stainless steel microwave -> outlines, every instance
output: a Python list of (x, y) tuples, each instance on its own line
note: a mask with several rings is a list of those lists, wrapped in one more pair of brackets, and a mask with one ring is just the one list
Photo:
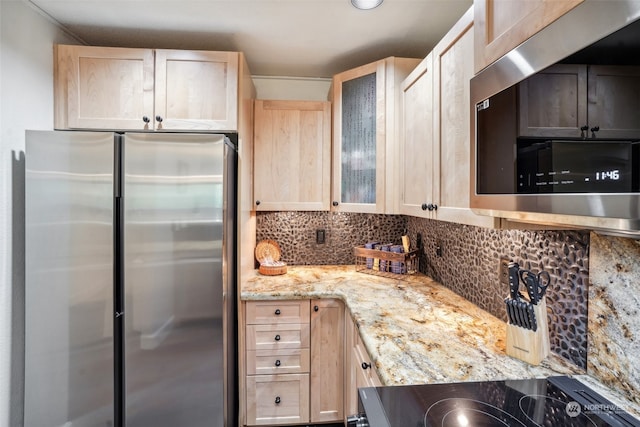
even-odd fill
[[(476, 75), (471, 81), (471, 128), (472, 134), (471, 207), (475, 212), (522, 222), (566, 225), (640, 238), (640, 166), (638, 158), (640, 147), (640, 13), (640, 0), (586, 0)], [(611, 69), (618, 73), (617, 80), (610, 78)], [(599, 95), (606, 97), (603, 102), (593, 101)]]

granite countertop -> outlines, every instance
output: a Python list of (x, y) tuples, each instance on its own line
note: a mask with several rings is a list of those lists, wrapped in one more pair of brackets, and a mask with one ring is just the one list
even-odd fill
[[(506, 323), (426, 276), (422, 275), (389, 278), (357, 272), (353, 265), (345, 266), (289, 266), (287, 274), (276, 276), (263, 276), (256, 270), (242, 281), (240, 299), (245, 300), (280, 300), (326, 298), (336, 298), (342, 300), (348, 308), (383, 385), (417, 384), (445, 382), (540, 378), (557, 375), (571, 375), (590, 385), (599, 384), (583, 370), (553, 352), (536, 367), (506, 354)], [(624, 406), (637, 416), (639, 408), (627, 405), (628, 401), (613, 392), (604, 395), (616, 404)]]
[(505, 355), (506, 323), (426, 276), (399, 276), (410, 280), (402, 280), (377, 276), (358, 272), (352, 266), (289, 266), (287, 274), (278, 276), (264, 276), (257, 272), (242, 283), (241, 300), (336, 298), (343, 300), (359, 328), (360, 334), (383, 384), (390, 385), (461, 381), (534, 378), (563, 374), (583, 374), (584, 371), (552, 352), (538, 367)]

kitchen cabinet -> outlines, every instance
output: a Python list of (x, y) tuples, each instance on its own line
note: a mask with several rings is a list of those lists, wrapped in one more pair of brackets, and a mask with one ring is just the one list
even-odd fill
[(308, 299), (299, 301), (265, 301), (247, 302), (245, 307), (246, 325), (245, 339), (246, 357), (246, 425), (265, 425), (274, 424), (278, 425), (307, 423), (309, 419), (309, 359), (310, 344), (309, 315), (310, 303)]
[(55, 50), (54, 84), (55, 110), (54, 125), (56, 129), (168, 130), (203, 131), (238, 131), (238, 87), (244, 65), (244, 56), (237, 52), (221, 52), (56, 45)]
[(347, 416), (358, 413), (358, 388), (363, 387), (372, 387), (383, 386), (377, 374), (375, 366), (371, 360), (359, 334), (358, 328), (347, 312), (348, 320), (346, 322), (345, 334), (346, 342), (346, 363), (345, 402), (345, 411)]
[(485, 216), (477, 215), (472, 212), (469, 205), (471, 173), (470, 147), (474, 136), (470, 123), (470, 80), (473, 75), (472, 53), (473, 49), (473, 8), (470, 8), (434, 48), (431, 52), (402, 83), (404, 117), (403, 136), (400, 149), (402, 166), (400, 170), (401, 192), (399, 196), (400, 211), (404, 214), (466, 224), (493, 228), (498, 226), (498, 220)]
[(331, 102), (272, 100), (256, 100), (254, 111), (254, 193), (256, 210), (275, 211), (291, 210), (304, 211), (328, 211), (330, 207), (331, 153)]
[(543, 70), (518, 84), (518, 102), (519, 136), (535, 137), (604, 138), (630, 138), (637, 139), (640, 135), (640, 66), (617, 66), (570, 64), (558, 64)]
[(325, 299), (311, 300), (281, 301), (249, 301), (244, 304), (245, 319), (244, 332), (244, 343), (245, 355), (243, 368), (245, 373), (246, 419), (245, 425), (292, 425), (313, 422), (335, 422), (343, 419), (344, 329), (344, 305), (339, 300)]
[(316, 299), (311, 301), (311, 340), (310, 417), (312, 423), (333, 422), (342, 420), (344, 416), (343, 408), (344, 404), (343, 394), (344, 374), (344, 348), (345, 308), (341, 301), (333, 299)]
[(333, 105), (332, 210), (371, 213), (397, 213), (393, 202), (398, 186), (396, 175), (393, 171), (397, 170), (397, 151), (400, 134), (401, 107), (400, 84), (421, 60), (415, 59), (390, 57), (334, 75), (332, 97)]
[(584, 1), (585, 0), (567, 0), (559, 1), (537, 0), (518, 1), (506, 0), (474, 0), (475, 15), (474, 24), (475, 47), (474, 52), (474, 71), (477, 73), (519, 45), (533, 35)]

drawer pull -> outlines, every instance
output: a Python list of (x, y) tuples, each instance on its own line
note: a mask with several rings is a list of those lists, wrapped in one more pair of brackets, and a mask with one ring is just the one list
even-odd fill
[(281, 365), (281, 361), (280, 360), (276, 360), (275, 362), (275, 366), (278, 367)]
[(280, 341), (281, 338), (279, 334), (275, 336), (275, 341)]
[(363, 370), (365, 370), (372, 367), (371, 363), (369, 363), (363, 362), (362, 365), (361, 364)]
[(278, 395), (275, 399), (275, 404), (279, 404), (281, 403), (281, 399)]
[(279, 315), (281, 314), (281, 310), (280, 309), (276, 309), (275, 311), (275, 315)]

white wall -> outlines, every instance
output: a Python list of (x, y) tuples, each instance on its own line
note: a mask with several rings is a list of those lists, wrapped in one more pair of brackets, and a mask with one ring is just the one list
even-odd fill
[(323, 101), (328, 100), (331, 83), (331, 79), (311, 78), (281, 77), (259, 76), (251, 76), (256, 88), (256, 97), (259, 99), (284, 100), (300, 100)]
[[(19, 192), (13, 193), (14, 186), (21, 189), (21, 183), (13, 181), (13, 155), (24, 151), (24, 130), (29, 129), (53, 129), (53, 43), (79, 43), (23, 0), (0, 0), (0, 427), (20, 425), (22, 417), (21, 385), (16, 383), (24, 362), (18, 357), (11, 358), (11, 354), (20, 355), (20, 348), (23, 344), (20, 321), (12, 321), (13, 317), (19, 316), (24, 304), (22, 287), (24, 274), (20, 267), (21, 261), (22, 233), (21, 218), (12, 218), (13, 197), (21, 198)], [(14, 222), (18, 223), (14, 232)]]

